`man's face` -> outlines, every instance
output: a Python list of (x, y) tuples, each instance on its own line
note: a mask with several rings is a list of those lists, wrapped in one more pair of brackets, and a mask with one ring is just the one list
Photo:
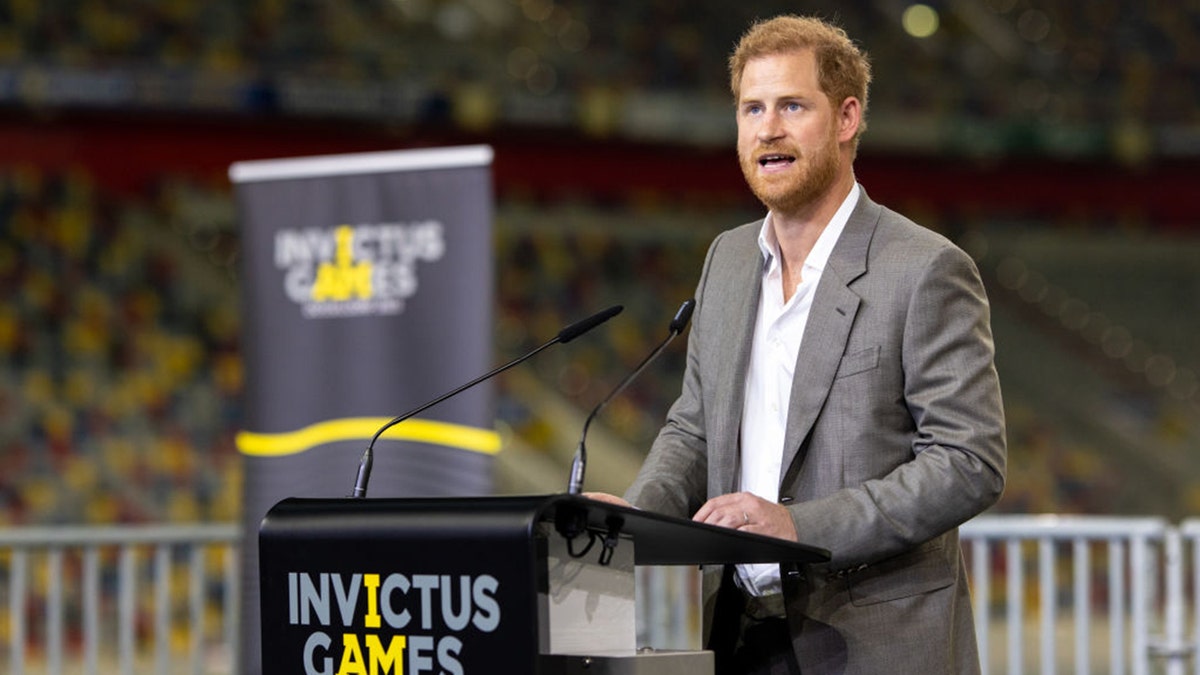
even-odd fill
[(816, 60), (810, 49), (755, 58), (747, 62), (743, 71), (737, 108), (738, 156), (745, 177), (754, 194), (771, 210), (784, 214), (797, 213), (830, 189), (841, 168), (842, 159), (839, 152), (837, 112), (819, 86)]

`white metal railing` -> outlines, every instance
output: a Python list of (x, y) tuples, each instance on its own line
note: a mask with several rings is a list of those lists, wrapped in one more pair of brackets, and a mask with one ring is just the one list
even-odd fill
[[(1187, 590), (1200, 586), (1200, 518), (1175, 527), (1162, 518), (1047, 515), (989, 515), (974, 519), (962, 527), (961, 534), (971, 585), (983, 674), (1053, 673), (1143, 675), (1155, 672), (1184, 675), (1190, 658), (1196, 661), (1194, 675), (1200, 675), (1200, 663), (1194, 653), (1199, 637), (1187, 628)], [(640, 569), (639, 584), (639, 642), (661, 648), (693, 649), (699, 646), (695, 567)], [(1192, 626), (1200, 626), (1200, 603), (1193, 602)], [(1191, 542), (1190, 556), (1184, 541)]]
[[(1055, 673), (1072, 660), (1077, 675), (1104, 672), (1124, 675), (1127, 664), (1134, 675), (1150, 673), (1152, 630), (1159, 621), (1154, 621), (1160, 582), (1167, 576), (1157, 560), (1169, 533), (1174, 531), (1164, 519), (1045, 515), (1041, 516), (991, 516), (978, 518), (964, 525), (961, 531), (964, 548), (970, 559), (976, 629), (984, 675), (988, 675), (992, 662), (990, 644), (993, 633), (993, 567), (999, 567), (1005, 572), (1000, 583), (1005, 591), (1003, 625), (1008, 647), (1003, 661), (1010, 675), (1021, 674), (1026, 666), (1027, 593), (1036, 588), (1038, 661), (1041, 673)], [(1059, 654), (1059, 631), (1063, 625), (1071, 631), (1073, 647), (1070, 654)], [(1060, 592), (1059, 577), (1064, 559), (1069, 562), (1070, 593)], [(1028, 584), (1025, 579), (1026, 568), (1031, 559), (1036, 565), (1036, 578)], [(1108, 623), (1106, 635), (1092, 629), (1097, 617)], [(1099, 657), (1105, 642), (1107, 646), (1107, 669), (1100, 668)], [(1092, 606), (1097, 595), (1107, 610), (1098, 614)], [(993, 554), (1003, 546), (1002, 561)], [(1060, 624), (1059, 611), (1065, 609), (1066, 615)], [(1104, 568), (1094, 569), (1098, 559)], [(1167, 597), (1181, 601), (1179, 594)]]
[[(20, 675), (33, 666), (31, 654), (42, 653), (44, 673), (61, 674), (69, 651), (80, 662), (86, 675), (113, 672), (131, 675), (139, 662), (147, 661), (147, 645), (152, 673), (232, 672), (238, 645), (238, 559), (239, 529), (234, 525), (37, 527), (0, 530), (0, 588), (7, 596), (7, 614), (0, 626), (0, 645), (7, 645), (7, 672)], [(213, 665), (206, 644), (206, 613), (214, 602), (218, 606), (222, 629), (215, 641), (225, 654)], [(172, 647), (172, 629), (181, 623), (186, 641), (187, 659), (178, 660)], [(186, 592), (185, 611), (172, 599), (172, 591), (182, 585)], [(210, 573), (205, 562), (210, 551), (219, 558), (217, 573)], [(34, 636), (36, 625), (30, 620), (41, 614), (45, 620), (41, 636)], [(141, 552), (152, 552), (148, 569), (138, 565)], [(141, 639), (149, 622), (152, 645)], [(68, 645), (68, 635), (78, 634), (78, 641)]]
[[(971, 582), (983, 673), (1076, 673), (1200, 675), (1200, 659), (1196, 659), (1200, 606), (1194, 596), (1200, 582), (1200, 518), (1174, 525), (1154, 517), (1038, 516), (980, 516), (961, 528)], [(58, 675), (68, 652), (84, 663), (84, 673), (133, 673), (139, 663), (153, 673), (234, 673), (238, 643), (238, 528), (233, 525), (194, 526), (27, 528), (0, 532), (0, 597), (7, 593), (8, 619), (0, 618), (0, 655), (7, 644), (7, 672), (19, 675), (28, 671), (28, 644), (37, 644), (48, 674)], [(695, 649), (699, 647), (698, 574), (693, 567), (643, 568), (638, 575), (639, 642), (659, 648)], [(170, 591), (186, 578), (186, 608), (181, 612)], [(220, 631), (206, 630), (204, 614), (215, 606), (220, 616)], [(171, 646), (171, 626), (182, 627), (188, 644)], [(204, 559), (215, 552), (223, 559), (215, 579)], [(67, 645), (67, 625), (78, 629), (81, 645)], [(216, 664), (207, 662), (213, 648), (222, 653)], [(105, 639), (106, 631), (117, 635), (111, 645)], [(148, 553), (148, 566), (138, 563)]]
[[(1172, 597), (1178, 596), (1182, 601), (1168, 608), (1168, 640), (1166, 646), (1167, 656), (1177, 660), (1190, 657), (1193, 661), (1193, 673), (1200, 675), (1200, 657), (1196, 654), (1200, 646), (1200, 519), (1188, 519), (1183, 521), (1178, 529), (1180, 543), (1178, 556), (1170, 558), (1168, 562), (1173, 562), (1177, 571), (1176, 578), (1168, 584)], [(1190, 582), (1192, 593), (1192, 630), (1190, 639), (1186, 637), (1186, 613), (1183, 601), (1185, 582)], [(1190, 561), (1190, 579), (1186, 573), (1188, 566), (1184, 559), (1187, 549), (1183, 544), (1190, 541), (1191, 554)], [(1182, 667), (1170, 674), (1184, 673)]]

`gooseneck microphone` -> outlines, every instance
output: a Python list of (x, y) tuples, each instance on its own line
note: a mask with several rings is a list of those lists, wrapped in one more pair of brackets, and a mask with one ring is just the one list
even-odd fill
[(568, 494), (579, 495), (583, 485), (586, 467), (586, 438), (590, 424), (603, 408), (626, 388), (651, 362), (657, 358), (673, 339), (685, 329), (690, 319), (696, 304), (694, 298), (684, 301), (670, 323), (668, 336), (649, 354), (641, 362), (630, 374), (593, 409), (585, 421), (577, 450), (572, 463)]
[(529, 359), (554, 344), (566, 343), (584, 334), (620, 313), (624, 307), (620, 305), (615, 305), (565, 327), (553, 338), (527, 353), (485, 374), (434, 399), (392, 419), (380, 427), (372, 438), (363, 455), (358, 469), (351, 498), (365, 498), (373, 462), (373, 447), (378, 438), (388, 429), (424, 411), (429, 408), (509, 369)]

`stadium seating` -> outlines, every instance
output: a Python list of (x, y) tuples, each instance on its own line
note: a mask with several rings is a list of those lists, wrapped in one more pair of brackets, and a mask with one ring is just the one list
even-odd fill
[[(239, 425), (241, 374), (238, 346), (235, 219), (228, 186), (212, 186), (184, 177), (169, 178), (133, 198), (106, 193), (83, 171), (46, 172), (18, 167), (0, 174), (0, 278), (14, 291), (0, 313), (0, 404), (5, 412), (0, 518), (9, 523), (227, 521), (236, 518), (241, 478), (232, 439)], [(1170, 471), (1195, 439), (1196, 429), (1185, 413), (1195, 400), (1194, 365), (1186, 345), (1198, 327), (1195, 313), (1169, 311), (1195, 290), (1177, 286), (1193, 277), (1194, 239), (1173, 242), (1112, 284), (1102, 284), (1114, 258), (1137, 264), (1120, 232), (1088, 236), (1086, 250), (1072, 231), (988, 223), (969, 230), (988, 238), (979, 259), (993, 299), (1001, 373), (1009, 409), (1012, 470), (1003, 510), (1107, 512), (1117, 509), (1180, 513), (1197, 497), (1183, 483), (1175, 490), (1112, 491), (1114, 472), (1137, 468), (1154, 481), (1178, 482), (1188, 474)], [(497, 319), (495, 341), (498, 358), (522, 352), (596, 307), (625, 303), (626, 315), (603, 334), (530, 364), (547, 388), (581, 410), (591, 409), (666, 333), (666, 324), (681, 301), (692, 295), (707, 243), (720, 228), (753, 218), (753, 213), (674, 210), (655, 205), (598, 206), (568, 202), (535, 206), (515, 201), (500, 203), (496, 217)], [(599, 422), (635, 449), (645, 450), (678, 390), (685, 342), (680, 339), (650, 371), (607, 409)], [(1074, 295), (1160, 347), (1141, 358), (1172, 356), (1178, 375), (1156, 385), (1146, 367), (1117, 378), (1093, 364), (1106, 353), (1104, 340), (1089, 341), (1067, 315)], [(547, 452), (556, 420), (514, 394), (501, 377), (497, 417), (526, 444)], [(1016, 263), (1042, 272), (1047, 280), (1062, 277), (1059, 315), (1049, 322), (1029, 318), (1045, 300), (1013, 280)], [(1084, 389), (1051, 402), (1038, 386), (1050, 376)], [(1136, 426), (1132, 432), (1113, 431), (1114, 421)], [(1150, 318), (1176, 315), (1168, 326)]]

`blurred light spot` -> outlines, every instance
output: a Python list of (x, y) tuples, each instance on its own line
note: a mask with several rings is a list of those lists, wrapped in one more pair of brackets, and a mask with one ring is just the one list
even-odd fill
[(1020, 259), (1013, 257), (1009, 257), (1000, 262), (997, 268), (998, 277), (1002, 285), (1013, 290), (1019, 289), (1025, 280), (1027, 272), (1024, 264)]
[(548, 19), (552, 13), (555, 7), (554, 3), (550, 0), (521, 0), (521, 7), (523, 12), (528, 19), (538, 22)]
[(1145, 376), (1151, 385), (1159, 387), (1166, 387), (1175, 379), (1176, 373), (1176, 367), (1172, 358), (1166, 355), (1159, 354), (1150, 357), (1146, 362), (1146, 369)]
[(1032, 271), (1027, 274), (1025, 281), (1018, 292), (1021, 297), (1026, 301), (1032, 303), (1038, 302), (1046, 295), (1047, 285), (1045, 278), (1041, 274)]
[(430, 13), (430, 5), (428, 0), (392, 0), (406, 18), (413, 21), (423, 21), (427, 20)]
[(498, 111), (498, 106), (495, 98), (486, 86), (475, 83), (466, 83), (456, 87), (454, 91), (454, 98), (453, 115), (456, 123), (466, 129), (473, 131), (483, 131), (490, 127), (495, 121)]
[(507, 70), (510, 76), (516, 79), (524, 79), (529, 75), (537, 64), (539, 60), (536, 53), (528, 47), (521, 46), (513, 49), (509, 54), (507, 60)]
[(1129, 330), (1122, 326), (1112, 326), (1103, 332), (1101, 342), (1102, 348), (1105, 354), (1113, 358), (1121, 358), (1129, 354), (1133, 344), (1133, 340)]
[(1080, 332), (1084, 339), (1094, 344), (1102, 344), (1110, 334), (1110, 328), (1112, 325), (1107, 316), (1099, 312), (1092, 311), (1086, 317), (1084, 323), (1080, 330)]
[(558, 37), (561, 46), (568, 52), (581, 52), (586, 48), (590, 40), (590, 31), (587, 24), (579, 21), (571, 20), (564, 25), (560, 31)]
[(1069, 298), (1065, 291), (1056, 286), (1049, 286), (1045, 295), (1039, 303), (1039, 306), (1044, 313), (1050, 316), (1060, 316), (1063, 309)]
[(1132, 344), (1128, 352), (1123, 361), (1126, 368), (1132, 372), (1139, 373), (1145, 373), (1149, 361), (1154, 354), (1150, 347), (1144, 342), (1140, 340), (1133, 340)]
[(1196, 373), (1188, 369), (1184, 368), (1179, 370), (1170, 385), (1171, 394), (1180, 399), (1188, 399), (1196, 395), (1200, 390), (1200, 378), (1197, 377)]
[(1089, 308), (1086, 303), (1076, 298), (1073, 298), (1066, 301), (1063, 305), (1060, 314), (1060, 319), (1065, 327), (1074, 330), (1081, 330), (1088, 323)]
[(557, 74), (554, 68), (544, 63), (537, 63), (525, 78), (527, 86), (531, 93), (538, 95), (546, 95), (553, 92), (557, 84)]
[(927, 38), (936, 33), (939, 27), (939, 16), (936, 10), (926, 4), (913, 4), (905, 9), (902, 16), (902, 25), (905, 31), (910, 35), (917, 38)]
[(547, 17), (539, 22), (544, 33), (549, 36), (557, 36), (572, 20), (571, 13), (563, 8), (555, 6)]
[(449, 39), (456, 41), (464, 41), (470, 39), (476, 31), (477, 23), (476, 17), (472, 11), (460, 4), (449, 4), (440, 8), (435, 17), (435, 24), (442, 35)]
[(1022, 38), (1030, 42), (1039, 42), (1043, 40), (1049, 35), (1051, 28), (1051, 22), (1047, 14), (1039, 10), (1033, 9), (1026, 9), (1017, 20), (1017, 31)]
[(557, 382), (560, 389), (568, 396), (577, 396), (581, 395), (587, 391), (591, 384), (591, 378), (588, 372), (579, 364), (565, 364), (557, 374)]

